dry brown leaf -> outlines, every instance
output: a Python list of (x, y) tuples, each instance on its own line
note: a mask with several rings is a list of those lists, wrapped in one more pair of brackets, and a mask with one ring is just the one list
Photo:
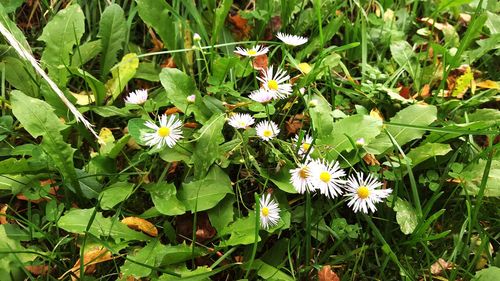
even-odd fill
[(459, 23), (464, 26), (467, 26), (469, 23), (471, 19), (471, 15), (469, 14), (464, 13), (460, 13), (459, 16)]
[(169, 57), (164, 60), (164, 61), (161, 65), (162, 68), (175, 68), (177, 67), (173, 58), (174, 57)]
[[(203, 242), (208, 240), (212, 238), (216, 235), (216, 229), (211, 225), (210, 221), (206, 212), (197, 212), (196, 229), (196, 238), (197, 242), (203, 243)], [(176, 231), (179, 235), (179, 237), (191, 237), (193, 228), (194, 220), (194, 216), (191, 214), (186, 214), (177, 217), (176, 222)]]
[(7, 204), (3, 205), (0, 209), (0, 225), (5, 224), (9, 223), (7, 221), (6, 213), (9, 206), (7, 205), (9, 204)]
[(401, 86), (400, 88), (399, 95), (404, 98), (407, 99), (411, 98), (410, 92), (410, 88), (406, 86)]
[[(96, 268), (96, 264), (104, 262), (113, 259), (111, 252), (107, 249), (101, 246), (102, 247), (96, 247), (85, 252), (83, 257), (84, 273), (89, 274), (95, 272)], [(66, 275), (71, 274), (72, 281), (78, 280), (80, 275), (81, 257), (74, 265), (71, 269), (64, 273), (59, 279), (62, 280)]]
[(422, 88), (419, 94), (420, 97), (425, 98), (429, 97), (430, 95), (430, 88), (429, 84), (425, 84)]
[(332, 270), (330, 265), (324, 265), (318, 273), (318, 280), (321, 281), (340, 281), (340, 279), (337, 274), (333, 271)]
[(248, 20), (241, 17), (239, 13), (234, 15), (229, 15), (228, 19), (231, 24), (232, 24), (234, 28), (232, 30), (239, 39), (248, 38), (252, 29), (252, 27), (248, 24)]
[(262, 71), (267, 71), (268, 67), (268, 58), (266, 54), (265, 54), (253, 58), (252, 63), (252, 65), (255, 70)]
[(29, 265), (25, 266), (26, 271), (27, 270), (32, 274), (36, 276), (45, 275), (49, 272), (49, 267), (46, 265)]
[(165, 112), (166, 115), (170, 115), (178, 113), (181, 113), (182, 111), (176, 107), (170, 107), (172, 108), (168, 108)]
[(152, 29), (153, 28), (149, 28), (148, 31), (151, 37), (151, 42), (152, 42), (154, 47), (150, 51), (150, 52), (154, 52), (161, 51), (162, 50), (164, 45), (162, 41), (158, 39), (155, 33)]
[(380, 165), (379, 161), (377, 160), (373, 154), (368, 153), (363, 156), (363, 161), (364, 159), (365, 163), (371, 166), (376, 166)]
[(135, 217), (127, 217), (121, 220), (121, 222), (125, 224), (130, 228), (132, 229), (141, 231), (150, 236), (154, 237), (158, 236), (158, 231), (156, 227), (153, 224), (146, 220), (141, 218)]
[(183, 126), (186, 128), (196, 129), (198, 126), (198, 124), (194, 122), (186, 122), (188, 123), (184, 123)]
[[(34, 200), (32, 200), (26, 197), (24, 194), (20, 193), (16, 195), (16, 197), (17, 199), (23, 201), (30, 201), (30, 202), (38, 204), (38, 203), (43, 202), (49, 201), (51, 199), (45, 197)], [(54, 187), (50, 187), (48, 193), (53, 196), (57, 196), (57, 192), (59, 188), (59, 186), (52, 186)], [(46, 179), (48, 180), (40, 180), (40, 184), (42, 187), (48, 185), (55, 183), (56, 182), (50, 179)]]
[(490, 80), (484, 80), (486, 81), (476, 82), (476, 87), (480, 88), (489, 89), (500, 89), (500, 84), (498, 82)]
[(444, 270), (448, 270), (453, 268), (454, 266), (455, 265), (451, 262), (446, 262), (444, 259), (440, 258), (433, 264), (432, 263), (430, 270), (431, 274), (436, 275), (440, 275), (443, 271)]
[(432, 26), (437, 29), (441, 31), (448, 29), (453, 29), (453, 25), (452, 25), (448, 23), (439, 23), (430, 18), (424, 17), (425, 18), (421, 18), (420, 21), (427, 24), (428, 26)]
[(285, 122), (285, 127), (288, 135), (294, 135), (303, 127), (304, 115), (302, 114), (298, 114), (289, 118), (289, 120)]

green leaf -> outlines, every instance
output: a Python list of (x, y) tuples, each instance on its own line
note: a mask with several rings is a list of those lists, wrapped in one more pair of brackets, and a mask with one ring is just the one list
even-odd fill
[[(73, 161), (73, 154), (75, 150), (69, 144), (64, 141), (60, 131), (68, 127), (63, 124), (55, 114), (53, 108), (44, 101), (27, 96), (19, 91), (11, 91), (11, 98), (12, 108), (14, 114), (28, 132), (35, 138), (43, 136), (43, 138), (40, 146), (52, 160), (55, 166), (70, 185), (70, 188), (77, 192), (81, 191)], [(95, 198), (92, 194), (84, 193), (89, 198)]]
[(402, 232), (407, 235), (413, 233), (413, 232), (418, 224), (418, 219), (415, 210), (408, 201), (398, 198), (393, 208), (396, 213), (396, 220), (399, 225)]
[(499, 278), (500, 274), (500, 269), (499, 267), (491, 266), (491, 267), (477, 271), (472, 280), (473, 281), (489, 281), (500, 280)]
[(139, 65), (139, 59), (135, 53), (130, 53), (125, 55), (119, 63), (113, 67), (111, 71), (112, 75), (112, 79), (107, 82), (106, 86), (108, 90), (108, 94), (112, 97), (111, 102), (118, 98), (121, 93), (126, 86), (129, 81), (133, 78)]
[[(57, 226), (69, 232), (80, 234), (85, 234), (87, 227), (91, 223), (88, 231), (92, 234), (98, 237), (110, 237), (116, 240), (124, 240), (128, 241), (132, 240), (147, 241), (151, 239), (151, 238), (141, 232), (135, 231), (129, 228), (115, 218), (106, 218), (99, 212), (95, 212), (95, 208), (91, 208), (89, 209), (71, 209), (63, 215), (57, 223)], [(92, 222), (91, 221), (94, 212), (95, 216)]]
[(411, 159), (412, 166), (415, 166), (431, 158), (435, 158), (437, 156), (441, 156), (445, 155), (452, 150), (449, 144), (431, 143), (427, 143), (415, 148), (411, 149), (407, 156), (407, 157)]
[(188, 183), (184, 183), (179, 191), (179, 198), (186, 206), (188, 211), (202, 211), (210, 209), (217, 205), (227, 194), (233, 194), (231, 182), (227, 174), (222, 169), (215, 165), (210, 168), (208, 173), (204, 179)]
[(127, 34), (127, 27), (123, 9), (117, 4), (112, 4), (105, 9), (101, 16), (101, 21), (100, 19), (98, 37), (101, 38), (102, 53), (101, 60), (101, 76), (103, 77), (108, 73), (111, 68), (117, 61), (117, 54), (122, 48)]
[(13, 174), (28, 173), (37, 172), (48, 168), (47, 162), (42, 159), (37, 159), (32, 157), (27, 159), (23, 158), (19, 159), (14, 158), (10, 158), (2, 161), (0, 161), (0, 174)]
[(187, 245), (184, 243), (178, 245), (172, 246), (168, 246), (164, 248), (162, 254), (164, 254), (162, 259), (161, 266), (164, 266), (179, 263), (201, 255), (206, 253), (196, 246), (193, 251), (192, 246)]
[[(129, 254), (123, 266), (121, 266), (120, 270), (124, 277), (130, 276), (134, 276), (135, 278), (146, 277), (150, 275), (152, 271), (151, 267), (159, 267), (165, 254), (165, 250), (166, 246), (161, 244), (159, 240), (155, 239), (147, 244), (146, 246), (132, 254)], [(134, 261), (150, 266), (146, 267), (131, 261)]]
[[(401, 146), (413, 140), (421, 138), (425, 132), (424, 130), (420, 129), (411, 128), (411, 126), (428, 126), (437, 119), (437, 109), (434, 105), (414, 104), (400, 111), (394, 116), (386, 126), (387, 128), (387, 132), (396, 140), (397, 144)], [(384, 153), (393, 146), (391, 140), (387, 134), (381, 133), (370, 143), (365, 147), (366, 151), (373, 154), (382, 154)]]
[(121, 202), (127, 199), (132, 193), (134, 185), (132, 183), (124, 182), (117, 182), (102, 191), (100, 195), (100, 207), (104, 210), (112, 210), (114, 206)]
[(174, 265), (166, 268), (172, 271), (181, 275), (180, 277), (175, 276), (168, 274), (164, 274), (159, 277), (158, 281), (176, 281), (180, 280), (185, 281), (212, 281), (209, 277), (217, 273), (217, 270), (213, 270), (209, 267), (205, 266), (199, 266), (193, 270), (188, 269), (185, 264), (180, 264), (178, 265)]
[(0, 4), (4, 7), (5, 11), (5, 13), (9, 13), (13, 12), (23, 4), (24, 0), (0, 0)]
[(215, 22), (213, 26), (211, 41), (212, 44), (215, 44), (217, 42), (218, 36), (222, 29), (224, 23), (228, 14), (232, 4), (233, 4), (233, 0), (223, 0), (215, 11)]
[(252, 269), (257, 270), (257, 274), (264, 280), (273, 281), (291, 281), (295, 280), (293, 277), (285, 273), (279, 269), (266, 263), (259, 259), (258, 259), (254, 261), (252, 265)]
[(234, 196), (226, 196), (223, 200), (218, 203), (215, 207), (207, 211), (210, 221), (212, 225), (217, 230), (220, 234), (224, 228), (230, 223), (233, 222), (234, 212), (233, 205), (235, 202)]
[[(16, 0), (1, 0), (0, 3), (0, 21), (10, 32), (25, 49), (29, 52), (31, 51), (31, 50), (30, 46), (25, 37), (24, 34), (10, 18), (7, 14), (11, 12), (12, 8), (17, 4), (15, 4)], [(19, 2), (25, 2), (23, 1), (16, 1)], [(8, 2), (13, 2), (11, 3)]]
[[(460, 180), (465, 183), (464, 190), (461, 194), (477, 195), (479, 192), (482, 179), (485, 168), (487, 161), (480, 159), (478, 163), (474, 163), (469, 165), (462, 170), (459, 175)], [(500, 181), (500, 160), (493, 159), (491, 165), (487, 181), (484, 192), (484, 196), (491, 197), (496, 197), (500, 196), (500, 185), (498, 184)]]
[(39, 90), (39, 86), (33, 81), (33, 77), (36, 77), (32, 67), (28, 67), (24, 62), (16, 58), (8, 56), (2, 59), (1, 64), (9, 71), (5, 71), (5, 79), (15, 88), (20, 90), (28, 95), (33, 97), (38, 96)]
[[(195, 82), (192, 78), (183, 72), (175, 68), (163, 68), (160, 74), (160, 81), (166, 92), (168, 98), (177, 108), (186, 113), (186, 115), (194, 114), (197, 121), (203, 124), (208, 120), (208, 116), (207, 110), (203, 103), (201, 96), (197, 90)], [(188, 104), (187, 97), (194, 94), (196, 97), (194, 104)]]
[(165, 1), (161, 0), (136, 0), (139, 15), (145, 23), (153, 28), (159, 36), (168, 49), (176, 49), (177, 30), (175, 22), (173, 17), (170, 11), (169, 5)]
[[(11, 232), (18, 233), (23, 231), (17, 226), (6, 224), (0, 226), (0, 274), (1, 280), (22, 280), (23, 278), (11, 279), (11, 275), (18, 275), (23, 267), (25, 262), (32, 261), (36, 259), (38, 255), (36, 254), (37, 250), (34, 249), (28, 249), (22, 246), (18, 237), (13, 236)], [(28, 254), (28, 250), (32, 252)]]
[(407, 41), (402, 40), (398, 41), (391, 42), (390, 48), (393, 59), (397, 62), (399, 66), (404, 68), (410, 75), (414, 79), (416, 79), (418, 68), (418, 62), (415, 54), (410, 44)]
[[(256, 223), (255, 212), (251, 211), (247, 217), (237, 219), (236, 221), (224, 229), (220, 234), (221, 236), (230, 235), (229, 239), (220, 243), (228, 246), (247, 245), (255, 243), (255, 229)], [(259, 241), (261, 240), (259, 235), (258, 240)]]
[(80, 67), (94, 58), (101, 52), (101, 40), (93, 40), (95, 41), (90, 41), (77, 46), (73, 55), (71, 63), (71, 67), (74, 68), (78, 68)]
[(43, 29), (43, 33), (39, 38), (40, 41), (44, 41), (46, 45), (41, 58), (41, 62), (47, 69), (52, 78), (61, 85), (65, 85), (67, 81), (68, 72), (65, 68), (70, 66), (70, 55), (72, 54), (74, 46), (79, 44), (81, 38), (85, 31), (85, 19), (84, 14), (80, 6), (75, 4), (67, 7), (56, 14)]
[(333, 160), (343, 151), (350, 151), (354, 148), (351, 142), (356, 142), (357, 139), (363, 138), (366, 143), (369, 143), (379, 135), (382, 127), (382, 122), (378, 119), (372, 117), (368, 115), (353, 115), (335, 122), (329, 134), (317, 140), (318, 145), (326, 145), (327, 154), (327, 158)]
[(332, 113), (331, 106), (328, 102), (322, 95), (315, 94), (311, 97), (310, 102), (316, 103), (316, 106), (308, 108), (309, 110), (312, 121), (313, 126), (317, 134), (317, 138), (325, 138), (332, 132), (333, 124), (333, 118)]
[(143, 140), (143, 135), (151, 131), (151, 129), (146, 126), (145, 125), (145, 120), (138, 118), (133, 118), (135, 119), (131, 119), (128, 121), (128, 125), (127, 127), (129, 131), (129, 133), (136, 142), (141, 145), (146, 145), (144, 141)]
[(184, 214), (187, 211), (183, 203), (176, 198), (177, 191), (175, 185), (164, 182), (158, 182), (158, 183), (145, 186), (145, 188), (150, 194), (153, 202), (157, 210), (161, 213), (165, 215), (171, 216)]
[(202, 179), (210, 167), (219, 156), (219, 145), (224, 141), (224, 137), (222, 131), (225, 122), (224, 113), (212, 116), (207, 122), (198, 132), (200, 135), (195, 145), (192, 157), (192, 160), (194, 164), (194, 174), (196, 179)]

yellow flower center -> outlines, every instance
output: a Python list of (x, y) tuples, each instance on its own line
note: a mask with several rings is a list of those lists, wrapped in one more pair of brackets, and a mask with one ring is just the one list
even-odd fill
[(328, 183), (330, 181), (331, 177), (330, 173), (329, 173), (325, 171), (324, 171), (322, 172), (321, 172), (319, 176), (320, 180), (326, 183)]
[(240, 121), (239, 124), (241, 127), (246, 127), (246, 122), (242, 121)]
[(278, 82), (275, 80), (269, 80), (267, 84), (269, 88), (269, 89), (274, 90), (278, 90)]
[(364, 199), (368, 198), (370, 194), (370, 189), (365, 186), (360, 186), (357, 190), (357, 194), (359, 198)]
[(262, 210), (262, 215), (266, 217), (269, 215), (269, 211), (268, 207), (263, 207)]
[(263, 136), (266, 137), (271, 137), (273, 134), (271, 130), (264, 130), (263, 132)]
[(170, 128), (164, 127), (160, 127), (158, 131), (159, 132), (157, 132), (160, 137), (165, 137), (169, 136), (171, 131)]
[(309, 176), (309, 168), (307, 167), (303, 167), (305, 168), (300, 169), (298, 173), (299, 177), (303, 179), (307, 179)]
[(252, 56), (257, 54), (257, 51), (253, 49), (250, 50), (249, 51), (248, 49), (247, 54)]
[(302, 145), (302, 149), (305, 151), (308, 151), (311, 145), (307, 143), (303, 143)]

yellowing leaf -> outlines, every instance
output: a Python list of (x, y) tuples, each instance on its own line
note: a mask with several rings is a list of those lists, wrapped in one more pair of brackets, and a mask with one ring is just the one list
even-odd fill
[(87, 105), (92, 103), (95, 102), (95, 97), (93, 94), (87, 93), (85, 91), (81, 91), (83, 92), (77, 94), (75, 93), (71, 93), (76, 99), (76, 103), (79, 105)]
[(109, 144), (114, 142), (115, 140), (115, 139), (110, 129), (104, 127), (100, 130), (99, 137), (100, 139), (103, 144)]
[(377, 108), (373, 108), (370, 112), (370, 116), (374, 118), (378, 119), (382, 121), (384, 121), (384, 118), (382, 114)]
[(312, 67), (307, 63), (299, 63), (298, 66), (298, 68), (302, 73), (307, 74), (312, 70)]
[(136, 217), (125, 217), (121, 222), (125, 224), (130, 228), (132, 229), (141, 231), (146, 234), (150, 236), (155, 237), (158, 235), (158, 231), (156, 227), (151, 223), (148, 221), (144, 219)]
[(108, 93), (112, 98), (113, 101), (118, 97), (127, 84), (134, 76), (139, 65), (139, 59), (135, 53), (129, 53), (122, 58), (121, 62), (114, 66), (111, 72), (113, 78), (106, 83)]
[[(94, 273), (96, 269), (95, 266), (96, 264), (104, 262), (113, 259), (111, 252), (107, 249), (101, 246), (99, 246), (88, 250), (90, 251), (85, 251), (83, 258), (84, 272), (88, 274)], [(71, 277), (72, 281), (79, 280), (78, 278), (80, 275), (80, 269), (82, 262), (81, 256), (80, 258), (69, 271), (66, 272), (58, 279), (63, 280), (65, 276), (71, 273)]]
[(476, 87), (480, 88), (489, 89), (500, 89), (500, 84), (498, 82), (490, 80), (484, 80), (486, 81), (476, 82)]
[(463, 96), (471, 86), (474, 79), (473, 74), (470, 67), (467, 67), (465, 73), (459, 77), (457, 79), (455, 83), (455, 87), (452, 93), (452, 97), (462, 98)]
[(8, 223), (6, 217), (6, 212), (8, 208), (8, 205), (6, 204), (0, 208), (0, 225), (2, 224), (6, 224)]

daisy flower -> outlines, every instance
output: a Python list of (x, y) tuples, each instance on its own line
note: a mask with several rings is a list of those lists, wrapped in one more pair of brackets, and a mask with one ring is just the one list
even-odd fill
[(228, 121), (229, 125), (237, 129), (244, 129), (254, 124), (255, 120), (254, 119), (251, 115), (247, 114), (236, 113), (231, 116)]
[(125, 102), (131, 104), (141, 105), (141, 104), (145, 103), (148, 98), (148, 94), (146, 89), (140, 89), (142, 90), (137, 90), (133, 92), (129, 93), (128, 97), (125, 98)]
[[(298, 153), (299, 156), (303, 156), (309, 151), (309, 154), (313, 152), (314, 150), (313, 146), (312, 148), (311, 146), (313, 139), (312, 137), (308, 135), (304, 135), (304, 137), (302, 138)], [(296, 145), (299, 141), (299, 135), (296, 135), (293, 140)]]
[(269, 48), (268, 47), (264, 47), (260, 45), (256, 45), (256, 46), (250, 49), (245, 49), (240, 47), (236, 47), (236, 49), (234, 52), (240, 55), (250, 57), (254, 57), (266, 54), (269, 50)]
[(276, 124), (272, 121), (260, 121), (256, 126), (256, 132), (259, 137), (264, 141), (268, 141), (272, 139), (277, 136), (280, 131), (280, 130)]
[(290, 181), (291, 183), (298, 193), (302, 194), (308, 191), (310, 192), (315, 190), (315, 189), (311, 182), (311, 169), (308, 162), (307, 162), (303, 164), (299, 164), (298, 168), (292, 169), (290, 171), (291, 177)]
[(278, 32), (276, 36), (279, 39), (283, 42), (288, 45), (294, 46), (298, 46), (307, 43), (308, 39), (308, 38), (300, 36), (287, 34), (279, 32)]
[(288, 96), (292, 93), (292, 88), (291, 84), (285, 82), (291, 78), (285, 71), (278, 68), (276, 72), (277, 73), (273, 73), (273, 66), (272, 66), (263, 72), (263, 77), (256, 77), (263, 84), (263, 88), (270, 91), (274, 94), (276, 98), (284, 98)]
[(248, 97), (253, 100), (260, 103), (267, 103), (273, 100), (275, 97), (274, 93), (268, 90), (264, 89), (257, 89), (259, 90), (252, 91), (252, 92)]
[(312, 162), (311, 167), (311, 181), (313, 185), (317, 189), (319, 189), (321, 194), (325, 195), (330, 198), (334, 198), (342, 194), (341, 186), (346, 182), (340, 178), (345, 176), (345, 172), (340, 168), (339, 162), (329, 162), (325, 160), (319, 160), (319, 159)]
[(271, 194), (268, 193), (267, 195), (263, 195), (260, 199), (260, 219), (261, 227), (266, 230), (273, 226), (277, 225), (278, 221), (279, 221), (280, 217), (279, 215), (280, 211), (278, 204), (272, 199), (271, 198)]
[(354, 212), (362, 211), (363, 213), (368, 214), (368, 207), (372, 213), (376, 211), (375, 203), (382, 202), (382, 199), (387, 198), (392, 191), (392, 189), (376, 189), (383, 185), (378, 181), (370, 174), (365, 178), (363, 174), (357, 172), (355, 177), (352, 173), (346, 182), (345, 188), (347, 193), (344, 196), (351, 198), (347, 205), (350, 207), (352, 206)]
[(147, 121), (144, 125), (156, 131), (155, 132), (149, 133), (144, 134), (143, 139), (147, 145), (152, 146), (157, 146), (155, 147), (160, 148), (165, 145), (171, 148), (177, 143), (177, 141), (183, 137), (181, 129), (182, 125), (181, 121), (177, 117), (173, 115), (168, 116), (166, 115), (161, 115), (159, 119), (160, 123), (160, 127), (151, 121)]

